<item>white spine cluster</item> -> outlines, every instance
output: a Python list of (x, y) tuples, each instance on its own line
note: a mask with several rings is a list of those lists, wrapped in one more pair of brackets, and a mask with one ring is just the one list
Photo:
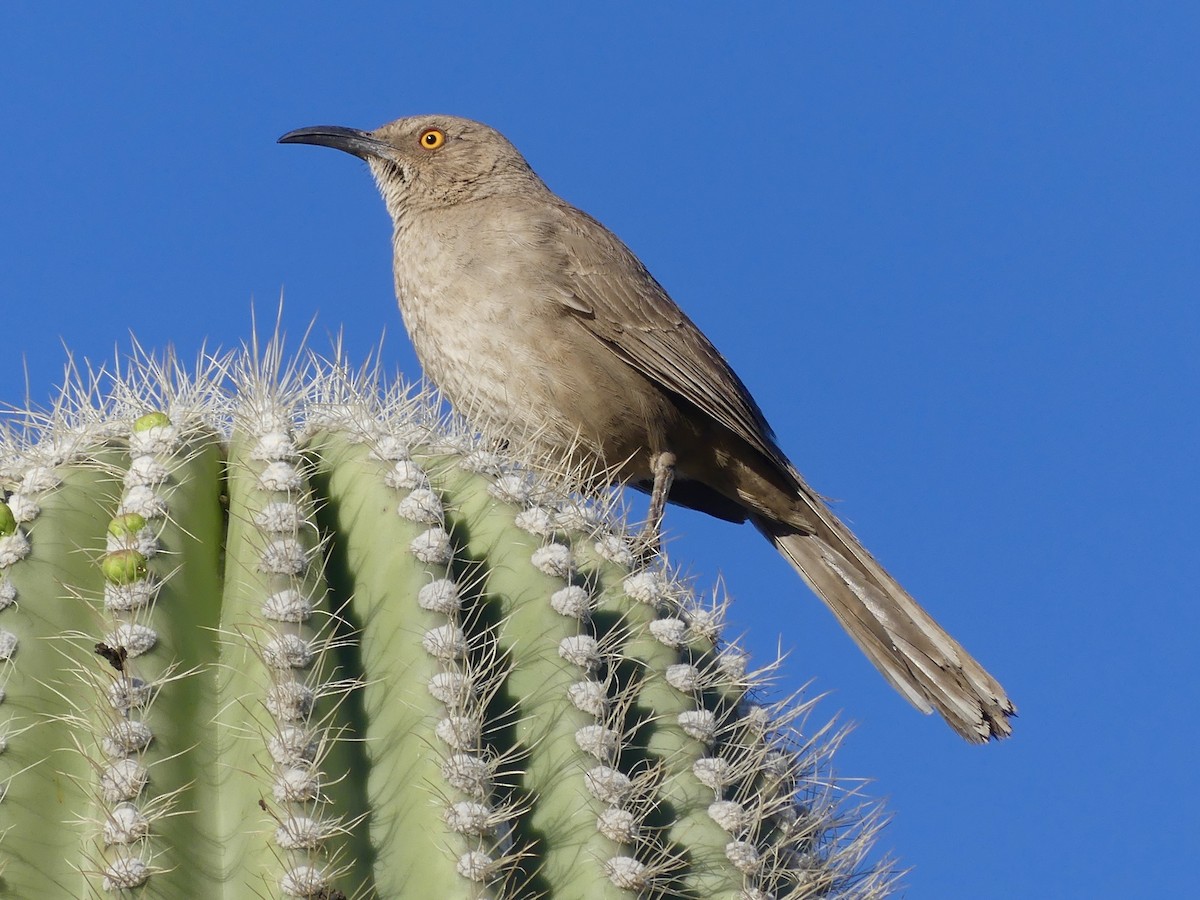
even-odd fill
[(54, 490), (62, 480), (53, 466), (35, 463), (21, 463), (15, 458), (5, 467), (15, 482), (19, 474), (19, 486), (6, 499), (7, 514), (4, 519), (11, 517), (10, 525), (0, 532), (0, 611), (7, 609), (17, 600), (16, 588), (9, 579), (8, 570), (31, 553), (31, 545), (23, 527), (33, 521), (40, 513), (39, 495)]

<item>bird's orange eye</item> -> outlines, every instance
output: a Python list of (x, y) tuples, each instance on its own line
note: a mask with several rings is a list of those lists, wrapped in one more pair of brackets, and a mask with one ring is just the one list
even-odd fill
[(420, 146), (424, 149), (429, 150), (435, 150), (443, 146), (446, 140), (446, 135), (442, 130), (435, 128), (428, 128), (421, 133), (419, 139)]

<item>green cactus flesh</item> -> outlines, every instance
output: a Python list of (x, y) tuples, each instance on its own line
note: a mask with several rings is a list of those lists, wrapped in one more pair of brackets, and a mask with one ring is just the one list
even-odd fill
[(827, 769), (835, 734), (798, 731), (807, 703), (756, 703), (764, 678), (747, 670), (747, 655), (721, 638), (719, 604), (704, 605), (661, 559), (643, 553), (604, 495), (588, 495), (439, 421), (428, 398), (412, 399), (374, 376), (314, 358), (285, 370), (243, 355), (224, 357), (193, 373), (145, 359), (106, 391), (67, 389), (54, 414), (9, 421), (0, 441), (0, 746), (0, 897), (301, 898), (772, 898), (885, 896), (893, 879), (888, 862), (868, 862), (878, 818), (866, 807), (850, 808)]

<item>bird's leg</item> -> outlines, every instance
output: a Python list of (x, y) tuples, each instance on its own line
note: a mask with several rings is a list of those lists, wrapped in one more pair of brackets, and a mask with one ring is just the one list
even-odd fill
[(657, 555), (661, 548), (661, 528), (667, 501), (675, 475), (676, 456), (669, 452), (661, 452), (654, 457), (651, 466), (654, 479), (648, 516), (638, 541), (644, 556)]

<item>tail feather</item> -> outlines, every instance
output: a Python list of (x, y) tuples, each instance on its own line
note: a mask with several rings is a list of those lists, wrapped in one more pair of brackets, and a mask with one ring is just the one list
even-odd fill
[(967, 740), (980, 743), (1009, 736), (1013, 730), (1009, 720), (1017, 711), (998, 682), (931, 618), (873, 558), (843, 524), (816, 497), (808, 498), (819, 525), (813, 533), (799, 532), (789, 526), (755, 515), (754, 524), (777, 548), (832, 611), (847, 632), (891, 684), (917, 708), (927, 713), (937, 710), (953, 729)]

